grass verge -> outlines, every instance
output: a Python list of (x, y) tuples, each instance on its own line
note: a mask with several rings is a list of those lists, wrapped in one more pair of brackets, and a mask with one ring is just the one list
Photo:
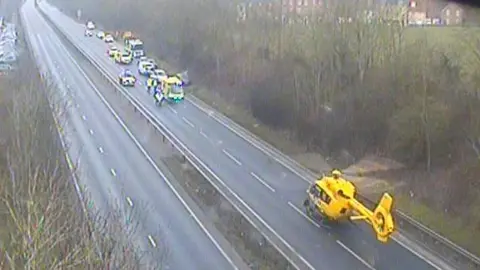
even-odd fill
[[(395, 197), (396, 208), (407, 214), (416, 220), (440, 234), (460, 245), (466, 248), (475, 254), (480, 254), (480, 244), (470, 236), (477, 234), (475, 228), (467, 227), (464, 224), (459, 218), (453, 218), (446, 214), (427, 207), (426, 205), (414, 202), (404, 194), (399, 194)], [(237, 123), (251, 132), (277, 148), (303, 165), (308, 168), (310, 164), (305, 164), (301, 158), (301, 152), (304, 147), (278, 132), (260, 124), (250, 113), (244, 109), (231, 104), (212, 91), (205, 89), (200, 89), (194, 92), (194, 95), (209, 105), (222, 113)], [(375, 194), (367, 199), (377, 201), (379, 194)], [(322, 163), (319, 159), (318, 164)]]
[(135, 112), (127, 100), (123, 98), (110, 86), (106, 79), (100, 77), (85, 59), (78, 62), (96, 84), (106, 87), (97, 87), (99, 89), (122, 119), (155, 161), (162, 171), (172, 175), (181, 194), (188, 195), (199, 207), (203, 216), (207, 217), (235, 250), (252, 269), (293, 269), (285, 258), (239, 213), (234, 208), (204, 177), (190, 166), (186, 164), (181, 156), (168, 141), (165, 141), (160, 133), (156, 132), (141, 114)]
[[(296, 159), (310, 169), (315, 170), (313, 166), (305, 164), (304, 160), (298, 158), (298, 156), (305, 152), (305, 147), (291, 139), (288, 135), (288, 132), (280, 131), (274, 131), (267, 127), (261, 124), (245, 110), (237, 106), (230, 104), (217, 95), (212, 91), (194, 87), (194, 95), (195, 95), (239, 124), (276, 147), (288, 155)], [(397, 197), (397, 207), (414, 218), (449, 238), (464, 246), (468, 247), (472, 250), (478, 250), (475, 248), (470, 248), (471, 244), (467, 243), (464, 237), (455, 237), (454, 231), (462, 231), (466, 228), (460, 225), (462, 222), (452, 222), (447, 226), (443, 225), (446, 220), (452, 220), (449, 218), (445, 219), (444, 215), (438, 214), (438, 212), (422, 205), (413, 204), (407, 199), (404, 200), (400, 193)], [(443, 28), (439, 28), (430, 31), (426, 30), (433, 36), (443, 35), (445, 31), (449, 32), (449, 37), (454, 35), (456, 31), (446, 30)], [(406, 34), (414, 40), (416, 36), (421, 36), (425, 33), (423, 28), (421, 29), (412, 29)], [(171, 65), (162, 61), (158, 61), (164, 68), (170, 71), (175, 70)], [(418, 211), (416, 211), (415, 207), (418, 207)], [(422, 214), (415, 214), (417, 212)]]
[(67, 164), (59, 133), (53, 115), (60, 121), (64, 120), (66, 105), (61, 101), (53, 105), (53, 112), (49, 101), (55, 97), (56, 87), (35, 69), (35, 63), (28, 53), (24, 53), (19, 59), (18, 70), (0, 81), (0, 218), (0, 269), (104, 269), (108, 268), (125, 269), (143, 269), (150, 267), (144, 263), (143, 257), (137, 254), (130, 238), (128, 225), (124, 224), (122, 212), (113, 206), (107, 215), (101, 215), (91, 208), (89, 214), (90, 219), (87, 219), (83, 207), (88, 201), (88, 195), (83, 200), (79, 200), (72, 181), (72, 172)]

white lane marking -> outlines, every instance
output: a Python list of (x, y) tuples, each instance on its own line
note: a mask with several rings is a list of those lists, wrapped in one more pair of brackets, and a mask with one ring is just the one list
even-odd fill
[(168, 107), (170, 111), (171, 111), (176, 114), (178, 114), (178, 112), (174, 109), (172, 107)]
[[(315, 178), (314, 174), (307, 170), (300, 164), (291, 158), (287, 156), (268, 143), (253, 134), (241, 126), (234, 122), (233, 127), (220, 118), (223, 117), (228, 118), (220, 113), (221, 117), (215, 115), (214, 111), (208, 108), (203, 107), (195, 101), (187, 99), (188, 102), (206, 114), (231, 131), (240, 138), (251, 144), (253, 146), (285, 167), (298, 176), (302, 180), (310, 185), (312, 178)], [(392, 237), (393, 240), (402, 246), (421, 259), (425, 261), (436, 269), (441, 269), (440, 267), (417, 252), (412, 248), (403, 243), (394, 237)], [(306, 172), (307, 176), (298, 170), (294, 168), (295, 166), (300, 168)], [(192, 99), (198, 100), (203, 103), (204, 102), (195, 97)]]
[(368, 268), (372, 270), (375, 270), (375, 268), (373, 267), (361, 257), (352, 250), (349, 248), (339, 240), (336, 240), (337, 244), (338, 244), (353, 256), (360, 261)]
[(117, 175), (115, 170), (113, 168), (111, 169), (110, 170), (111, 174), (114, 176), (116, 176)]
[(70, 89), (70, 87), (67, 83), (66, 88), (69, 89)]
[[(314, 174), (309, 172), (309, 176), (305, 176), (300, 172), (292, 167), (289, 163), (291, 163), (295, 166), (299, 167), (303, 169), (303, 166), (289, 157), (284, 154), (271, 145), (250, 132), (246, 129), (240, 125), (229, 119), (225, 116), (218, 112), (218, 114), (209, 108), (204, 108), (203, 105), (198, 104), (196, 102), (206, 104), (195, 96), (191, 99), (187, 99), (188, 102), (199, 109), (201, 111), (207, 114), (214, 119), (214, 120), (228, 129), (234, 134), (240, 138), (246, 141), (269, 157), (276, 161), (297, 175), (302, 180), (310, 184), (311, 178), (315, 178)], [(231, 125), (225, 122), (225, 120), (221, 119), (222, 117), (232, 121), (233, 124)], [(196, 100), (197, 101), (192, 101), (192, 99)], [(280, 158), (276, 157), (277, 154)], [(283, 159), (287, 161), (281, 160)]]
[[(293, 167), (297, 166), (303, 169), (304, 168), (300, 164), (287, 156), (269, 144), (260, 139), (254, 135), (251, 135), (249, 131), (239, 125), (240, 129), (238, 131), (236, 126), (233, 127), (226, 123), (221, 119), (215, 115), (213, 111), (205, 109), (195, 102), (189, 101), (190, 103), (202, 111), (207, 114), (219, 123), (231, 131), (239, 137), (246, 141), (259, 150), (276, 161), (295, 174), (302, 180), (310, 184), (311, 180), (309, 179), (313, 176), (306, 176), (301, 172)], [(443, 269), (435, 263), (428, 259), (424, 256), (395, 237), (392, 237), (393, 240), (416, 256), (423, 260), (433, 267), (438, 270)], [(286, 177), (286, 173), (282, 173), (282, 178)], [(275, 155), (279, 155), (278, 159)], [(307, 173), (311, 175), (311, 173), (307, 171)], [(242, 133), (247, 134), (243, 135)], [(302, 213), (303, 216), (303, 212), (298, 212)], [(288, 164), (291, 163), (292, 165)]]
[(89, 129), (89, 132), (92, 136), (94, 133), (92, 129)]
[[(398, 240), (397, 236), (390, 237), (400, 245), (408, 250), (418, 257), (425, 261), (436, 269), (439, 270), (452, 269), (454, 269), (449, 266), (445, 265), (444, 264), (444, 268), (438, 266), (421, 254), (416, 251), (412, 248), (409, 247), (399, 239)], [(399, 234), (402, 238), (405, 237), (400, 234)]]
[(99, 147), (98, 149), (100, 153), (104, 153), (104, 151), (102, 147)]
[(63, 81), (66, 82), (67, 81), (65, 77), (63, 77)]
[(187, 124), (193, 128), (194, 128), (194, 124), (190, 122), (187, 118), (183, 117), (182, 116), (182, 120)]
[[(200, 160), (199, 163), (211, 173), (231, 194), (235, 197), (262, 223), (277, 237), (282, 241), (284, 245), (285, 245), (301, 259), (310, 269), (314, 269), (315, 268), (311, 265), (290, 245), (274, 230), (247, 204), (234, 192), (209, 168)], [(298, 266), (287, 256), (283, 250), (277, 247), (282, 254), (298, 269)], [(255, 224), (248, 217), (248, 215), (246, 215), (247, 219), (253, 224)], [(189, 152), (191, 151), (187, 149), (188, 153)], [(182, 144), (181, 141), (180, 144)]]
[(133, 202), (130, 197), (126, 197), (126, 200), (128, 204), (132, 207), (133, 207)]
[[(166, 183), (178, 199), (203, 231), (233, 268), (237, 270), (238, 268), (232, 260), (226, 253), (217, 241), (207, 229), (194, 212), (174, 187), (170, 181), (166, 176), (160, 169), (155, 162), (146, 151), (143, 147), (139, 141), (133, 134), (120, 117), (113, 109), (109, 102), (105, 98), (79, 65), (75, 60), (69, 51), (62, 45), (60, 45), (65, 52), (68, 57), (72, 62), (78, 69), (79, 71), (109, 110), (135, 144), (156, 171)], [(313, 270), (314, 268), (309, 264), (309, 268)]]
[(201, 129), (200, 133), (204, 138), (209, 139), (209, 138)]
[(243, 164), (231, 154), (226, 150), (224, 149), (222, 149), (222, 152), (232, 160), (238, 165), (240, 166)]
[[(281, 239), (284, 243), (288, 247), (294, 252), (296, 253), (296, 251), (287, 243), (283, 241), (285, 240), (278, 236), (278, 234), (269, 227), (263, 220), (264, 219), (259, 218), (258, 214), (256, 214), (248, 205), (244, 205), (250, 210), (251, 210), (254, 215), (264, 224), (277, 236)], [(237, 197), (238, 195), (231, 191), (231, 189), (226, 186), (225, 185), (215, 174), (214, 176), (216, 178), (220, 181), (220, 183), (226, 187), (235, 197), (240, 200), (240, 202), (244, 203), (243, 200), (242, 200)], [(307, 263), (310, 268), (313, 269), (313, 267), (309, 264), (305, 260), (303, 257), (299, 256), (303, 261)], [(210, 172), (211, 170), (208, 168), (206, 169)], [(210, 113), (213, 114), (213, 111)]]
[[(308, 269), (314, 270), (315, 268), (294, 248), (257, 213), (236, 193), (217, 175), (201, 160), (197, 157), (181, 142), (177, 140), (181, 147), (194, 157), (197, 162), (205, 169), (224, 187), (251, 213), (276, 237), (292, 252), (308, 267)], [(300, 269), (297, 265), (284, 250), (277, 246), (269, 236), (264, 235), (276, 248), (296, 269)], [(244, 216), (255, 228), (260, 230), (257, 224), (232, 201), (229, 200), (239, 212), (241, 212)], [(217, 242), (212, 238), (208, 231), (204, 231), (214, 243), (220, 251), (236, 270), (237, 268), (225, 254), (223, 250), (219, 247)], [(229, 198), (224, 191), (219, 188), (218, 185), (211, 181), (212, 185), (226, 198)], [(161, 130), (157, 123), (161, 123), (154, 115), (155, 123), (153, 120), (152, 122), (156, 129)], [(98, 89), (94, 88), (103, 101), (104, 99), (98, 91)], [(199, 171), (203, 172), (202, 169), (194, 164)], [(137, 144), (140, 149), (145, 152), (141, 145)], [(206, 178), (210, 180), (209, 177), (202, 173)], [(148, 155), (146, 159), (148, 159), (153, 161)], [(217, 143), (222, 145), (222, 140)], [(156, 167), (156, 165), (152, 162), (152, 166)], [(146, 110), (141, 104), (139, 105), (145, 110)], [(177, 196), (179, 194), (175, 191), (174, 192)], [(151, 111), (146, 112), (151, 115)], [(167, 133), (171, 134), (171, 132), (167, 130)], [(203, 225), (199, 224), (203, 229), (204, 229)], [(128, 97), (128, 93), (124, 95)], [(172, 185), (168, 181), (167, 184)], [(73, 60), (71, 56), (68, 57)], [(136, 139), (133, 140), (138, 143)], [(178, 198), (182, 201), (184, 199)]]
[[(80, 201), (85, 202), (84, 197), (85, 198), (82, 194), (82, 188), (79, 184), (79, 180), (77, 175), (74, 170), (75, 168), (68, 152), (69, 151), (65, 151), (65, 155), (66, 161), (71, 172), (72, 177), (76, 193), (80, 200)], [(58, 121), (56, 114), (53, 114), (53, 119), (58, 130), (60, 134), (59, 138), (63, 149), (68, 150), (66, 143), (63, 132), (62, 133), (63, 129)], [(42, 47), (44, 52), (46, 52), (46, 48), (39, 34), (37, 34), (38, 45), (36, 46), (37, 50), (40, 50), (39, 47)], [(92, 234), (92, 238), (98, 253), (100, 254), (100, 250), (98, 244), (97, 234), (94, 231)], [(85, 203), (81, 203), (82, 210), (86, 214), (88, 210)], [(38, 54), (35, 53), (38, 60), (39, 59)], [(43, 81), (43, 76), (41, 76), (41, 80)], [(52, 112), (54, 109), (51, 105)], [(58, 81), (58, 76), (55, 76), (57, 79)], [(32, 41), (28, 42), (32, 44)], [(47, 55), (47, 59), (51, 59), (48, 57)], [(28, 37), (31, 39), (33, 37)]]
[(87, 119), (85, 115), (82, 115), (82, 119), (85, 120)]
[(152, 236), (150, 235), (147, 236), (147, 237), (150, 243), (153, 247), (156, 247), (157, 246)]
[(263, 185), (269, 189), (273, 192), (275, 192), (275, 189), (273, 188), (267, 183), (259, 176), (253, 172), (250, 172), (251, 175)]
[(319, 224), (309, 217), (302, 211), (298, 208), (292, 203), (289, 200), (288, 205), (291, 207), (298, 213), (308, 220), (309, 222), (318, 228), (322, 227)]

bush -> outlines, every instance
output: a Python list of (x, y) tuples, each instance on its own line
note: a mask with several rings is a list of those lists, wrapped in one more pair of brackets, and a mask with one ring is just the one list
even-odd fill
[[(348, 2), (328, 1), (326, 12), (314, 12), (302, 18), (292, 15), (285, 16), (291, 23), (282, 23), (281, 7), (273, 5), (269, 12), (268, 5), (246, 7), (246, 20), (240, 18), (236, 2), (222, 2), (211, 0), (184, 0), (144, 1), (140, 4), (126, 0), (102, 1), (103, 7), (90, 8), (95, 1), (49, 0), (71, 12), (80, 7), (86, 16), (97, 19), (108, 29), (131, 30), (145, 40), (147, 50), (177, 67), (188, 68), (194, 81), (203, 83), (231, 103), (242, 106), (262, 122), (276, 130), (286, 130), (305, 145), (308, 151), (319, 151), (327, 157), (346, 150), (358, 159), (367, 154), (380, 154), (407, 163), (411, 168), (422, 169), (430, 174), (420, 180), (407, 179), (407, 190), (414, 189), (419, 198), (428, 198), (429, 206), (439, 211), (447, 211), (468, 218), (478, 226), (479, 220), (473, 221), (470, 209), (458, 209), (465, 202), (478, 201), (479, 181), (472, 176), (476, 171), (471, 164), (476, 164), (480, 155), (479, 123), (480, 97), (477, 88), (480, 76), (479, 30), (475, 28), (447, 27), (407, 27), (404, 20), (407, 10), (397, 6), (372, 5), (365, 1)], [(362, 15), (366, 9), (376, 10), (378, 15), (369, 22)], [(456, 173), (468, 171), (460, 187)], [(357, 18), (348, 23), (348, 17)]]
[[(0, 264), (2, 269), (30, 268), (37, 269), (64, 269), (69, 268), (94, 269), (140, 269), (151, 264), (145, 255), (139, 254), (133, 241), (137, 224), (125, 224), (125, 212), (114, 201), (106, 214), (100, 214), (94, 209), (89, 209), (87, 218), (82, 206), (86, 206), (89, 202), (87, 193), (80, 201), (72, 182), (72, 173), (65, 161), (65, 157), (48, 99), (53, 99), (55, 86), (42, 80), (29, 57), (23, 57), (19, 65), (19, 72), (3, 78), (0, 84), (0, 151)], [(66, 107), (62, 105), (54, 107), (54, 113), (61, 120)]]

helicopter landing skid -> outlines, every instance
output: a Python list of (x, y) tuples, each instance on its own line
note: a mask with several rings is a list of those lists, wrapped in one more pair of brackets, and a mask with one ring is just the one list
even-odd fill
[(330, 225), (331, 223), (329, 219), (324, 216), (320, 214), (316, 214), (315, 216), (314, 214), (314, 218), (318, 225), (326, 229), (331, 229), (332, 227)]

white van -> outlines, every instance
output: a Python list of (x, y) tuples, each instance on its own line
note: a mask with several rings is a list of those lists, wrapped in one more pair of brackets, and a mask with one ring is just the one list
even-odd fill
[(89, 30), (94, 30), (95, 28), (95, 26), (93, 22), (92, 21), (88, 21), (86, 25), (86, 28)]

